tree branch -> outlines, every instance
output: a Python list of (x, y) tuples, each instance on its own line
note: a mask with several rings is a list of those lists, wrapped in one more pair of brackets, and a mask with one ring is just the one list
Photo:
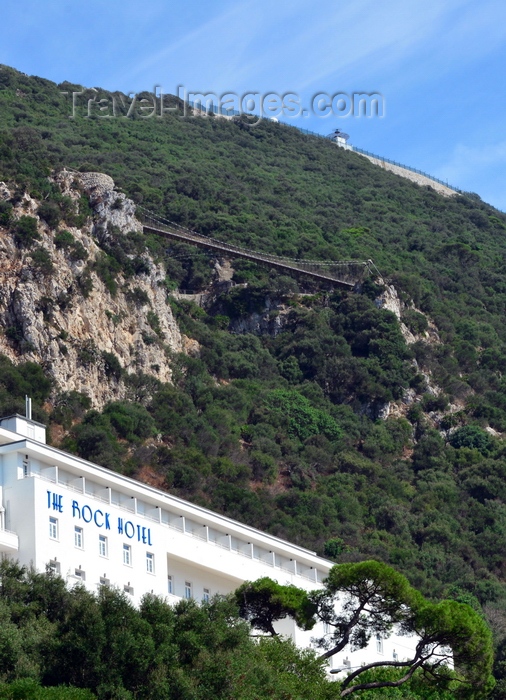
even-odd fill
[[(407, 674), (397, 681), (381, 681), (358, 684), (349, 688), (344, 689), (341, 693), (341, 697), (344, 697), (356, 691), (361, 690), (384, 687), (397, 687), (410, 680), (417, 669), (423, 664), (426, 659), (422, 658), (410, 668)], [(362, 668), (360, 673), (372, 667), (380, 665), (382, 666), (387, 665), (386, 663), (376, 663)], [(390, 666), (394, 663), (398, 663), (398, 665), (405, 665), (410, 662), (403, 662), (387, 662)]]
[(344, 632), (340, 642), (336, 646), (322, 654), (317, 658), (321, 659), (325, 659), (329, 658), (334, 655), (340, 651), (348, 644), (351, 632), (360, 620), (360, 616), (364, 609), (368, 601), (363, 601), (347, 624), (346, 631)]
[(424, 663), (431, 656), (421, 656), (421, 650), (418, 650), (412, 660), (404, 661), (379, 661), (371, 663), (361, 667), (352, 673), (348, 675), (342, 683), (342, 687), (345, 688), (358, 676), (364, 672), (373, 668), (389, 666), (387, 667), (410, 667), (415, 664), (420, 660)]

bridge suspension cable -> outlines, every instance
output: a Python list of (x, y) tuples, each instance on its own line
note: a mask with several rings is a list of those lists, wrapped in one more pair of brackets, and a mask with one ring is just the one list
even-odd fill
[(370, 273), (377, 269), (372, 261), (348, 260), (341, 261), (294, 259), (251, 250), (244, 247), (232, 245), (186, 228), (175, 222), (165, 219), (137, 204), (137, 210), (141, 215), (144, 231), (152, 233), (231, 256), (246, 259), (259, 264), (264, 264), (292, 274), (301, 274), (323, 282), (349, 289), (354, 288), (363, 278), (365, 274)]

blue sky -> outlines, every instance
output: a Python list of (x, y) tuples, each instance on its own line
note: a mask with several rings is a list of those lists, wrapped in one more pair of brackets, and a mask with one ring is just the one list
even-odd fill
[(424, 170), (465, 190), (476, 192), (485, 200), (506, 211), (506, 82), (503, 74), (506, 67), (506, 4), (500, 0), (305, 0), (218, 0), (203, 2), (199, 0), (89, 0), (85, 3), (67, 0), (4, 0), (2, 7), (2, 33), (0, 63), (59, 82), (66, 80), (79, 84), (129, 92), (148, 90), (159, 84), (167, 94), (182, 84), (189, 92), (296, 93), (306, 107), (315, 93), (379, 92), (384, 96), (386, 109), (383, 118), (301, 116), (290, 122), (326, 135), (338, 126), (348, 132), (354, 145)]

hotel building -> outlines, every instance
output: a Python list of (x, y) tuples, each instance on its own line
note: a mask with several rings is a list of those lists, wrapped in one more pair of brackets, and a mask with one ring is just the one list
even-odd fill
[[(306, 590), (319, 589), (333, 564), (312, 552), (47, 445), (45, 426), (27, 417), (15, 415), (0, 420), (0, 554), (43, 572), (48, 565), (71, 585), (78, 583), (93, 591), (106, 584), (125, 592), (136, 605), (146, 592), (164, 596), (171, 604), (183, 599), (207, 600), (214, 595), (232, 593), (242, 582), (267, 576), (283, 584), (292, 584)], [(393, 635), (387, 639), (374, 639), (365, 650), (352, 652), (347, 648), (331, 660), (334, 670), (354, 668), (366, 662), (411, 657), (414, 639)], [(329, 632), (321, 625), (310, 632), (301, 631), (291, 619), (277, 624), (278, 631), (292, 638), (298, 646), (311, 646), (311, 637), (320, 637)]]

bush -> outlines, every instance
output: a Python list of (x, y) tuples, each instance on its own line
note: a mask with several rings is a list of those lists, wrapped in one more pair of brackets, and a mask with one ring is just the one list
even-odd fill
[(337, 560), (340, 555), (346, 552), (350, 552), (350, 547), (346, 545), (343, 539), (339, 537), (335, 537), (326, 541), (324, 545), (324, 555), (330, 559)]
[(143, 405), (124, 402), (114, 402), (107, 405), (104, 410), (104, 415), (106, 415), (119, 437), (132, 441), (148, 438), (155, 434), (156, 430), (154, 420)]
[(47, 223), (49, 227), (53, 229), (57, 227), (61, 219), (61, 212), (57, 204), (53, 202), (49, 201), (45, 201), (38, 207), (37, 214)]
[(121, 379), (122, 371), (122, 367), (118, 358), (115, 354), (104, 351), (102, 354), (102, 358), (104, 362), (104, 366), (105, 372), (107, 376), (115, 378), (117, 380)]
[(64, 231), (57, 233), (54, 238), (55, 246), (59, 249), (63, 249), (69, 251), (69, 256), (72, 261), (77, 261), (86, 260), (88, 257), (88, 253), (80, 241), (76, 241), (71, 232), (64, 230)]
[(494, 446), (494, 439), (486, 432), (477, 426), (471, 426), (473, 425), (460, 428), (453, 433), (449, 440), (450, 445), (455, 448), (458, 449), (463, 447), (476, 449), (484, 455), (490, 454)]
[(428, 322), (426, 317), (422, 314), (411, 309), (404, 312), (401, 319), (406, 325), (410, 331), (414, 334), (420, 334), (424, 332), (428, 329)]
[(14, 366), (8, 358), (0, 354), (0, 394), (2, 389), (8, 393), (9, 397), (15, 397), (24, 398), (27, 394), (37, 401), (43, 402), (49, 395), (51, 390), (52, 384), (51, 380), (45, 375), (41, 366), (33, 362), (27, 362)]
[(148, 294), (145, 291), (138, 287), (134, 287), (133, 289), (129, 289), (126, 293), (127, 300), (139, 306), (147, 305), (150, 303)]
[(117, 292), (117, 284), (116, 277), (120, 269), (119, 263), (113, 258), (105, 253), (101, 253), (94, 263), (94, 269), (97, 275), (102, 281), (113, 298)]
[(23, 678), (15, 681), (7, 685), (0, 686), (0, 699), (5, 700), (93, 700), (97, 697), (89, 690), (81, 688), (64, 686), (52, 687), (42, 687), (36, 680), (29, 678)]
[(8, 326), (5, 330), (5, 335), (7, 338), (15, 343), (19, 343), (24, 339), (23, 326), (20, 324)]
[(313, 435), (322, 434), (331, 440), (339, 440), (342, 436), (342, 431), (333, 418), (324, 411), (314, 408), (307, 398), (295, 391), (275, 390), (267, 393), (266, 402), (273, 412), (283, 418), (289, 419), (289, 433), (303, 441)]
[(9, 201), (0, 200), (0, 226), (9, 226), (11, 221), (12, 205)]
[(78, 360), (82, 365), (87, 366), (93, 365), (97, 363), (99, 356), (99, 352), (95, 344), (92, 340), (88, 340), (83, 343), (77, 352), (77, 356)]
[(149, 325), (156, 334), (156, 335), (162, 339), (164, 338), (164, 334), (160, 326), (160, 322), (159, 318), (157, 314), (151, 310), (148, 310), (146, 318)]
[(33, 264), (36, 268), (40, 269), (43, 274), (46, 275), (52, 274), (54, 271), (54, 267), (50, 256), (47, 250), (39, 247), (32, 251), (30, 255)]
[(62, 444), (63, 449), (77, 452), (81, 457), (111, 469), (119, 470), (121, 466), (121, 460), (122, 450), (117, 440), (113, 434), (107, 421), (102, 422), (99, 416), (97, 420), (96, 412), (93, 411), (86, 415), (85, 420), (82, 424), (75, 427), (73, 431), (73, 437), (65, 439)]
[(20, 247), (27, 248), (31, 247), (35, 241), (39, 241), (41, 238), (37, 229), (37, 220), (31, 216), (22, 215), (16, 225), (14, 234), (16, 242)]
[(66, 429), (70, 429), (74, 420), (78, 420), (82, 418), (86, 412), (91, 408), (91, 401), (87, 395), (76, 391), (72, 391), (62, 393), (56, 398), (53, 411), (51, 415), (51, 420), (61, 424)]
[(76, 278), (77, 285), (82, 294), (85, 299), (89, 297), (90, 294), (94, 287), (93, 282), (91, 275), (91, 271), (89, 263), (84, 270), (81, 275)]
[(73, 246), (75, 242), (75, 239), (71, 232), (66, 230), (59, 232), (55, 235), (54, 240), (55, 246), (59, 249), (67, 249)]
[(80, 241), (76, 241), (72, 247), (70, 253), (70, 259), (74, 262), (87, 260), (89, 256), (88, 253)]
[(447, 409), (448, 403), (448, 398), (444, 394), (440, 394), (437, 396), (431, 394), (425, 393), (422, 399), (422, 404), (423, 410), (427, 412), (438, 411), (443, 411)]

